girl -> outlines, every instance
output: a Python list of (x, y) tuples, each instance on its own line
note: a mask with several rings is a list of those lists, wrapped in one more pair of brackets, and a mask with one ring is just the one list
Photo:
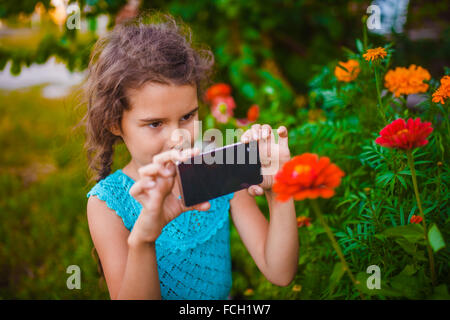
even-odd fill
[[(108, 35), (97, 43), (91, 58), (87, 86), (88, 111), (83, 119), (87, 130), (86, 144), (90, 167), (97, 173), (96, 184), (87, 195), (87, 216), (91, 236), (100, 260), (111, 299), (227, 299), (231, 286), (231, 266), (228, 211), (243, 242), (259, 269), (270, 282), (280, 286), (287, 286), (293, 279), (296, 273), (298, 257), (298, 241), (296, 215), (293, 200), (282, 203), (276, 200), (272, 190), (273, 176), (265, 175), (261, 184), (190, 207), (185, 207), (179, 197), (181, 188), (176, 181), (175, 160), (183, 161), (201, 150), (192, 147), (198, 135), (194, 121), (198, 121), (198, 96), (202, 97), (214, 63), (212, 51), (193, 47), (189, 28), (169, 15), (155, 14), (152, 18), (142, 17), (118, 26)], [(280, 140), (275, 145), (274, 134), (269, 125), (255, 124), (241, 136), (241, 141), (259, 140), (260, 148), (279, 155), (276, 165), (280, 167), (290, 159), (286, 128), (282, 125), (277, 131)], [(117, 141), (125, 143), (132, 160), (123, 168), (111, 173), (114, 145)], [(171, 140), (173, 131), (185, 129), (190, 135), (187, 148), (182, 152), (180, 142)], [(253, 196), (266, 195), (270, 211), (270, 224), (259, 209)]]

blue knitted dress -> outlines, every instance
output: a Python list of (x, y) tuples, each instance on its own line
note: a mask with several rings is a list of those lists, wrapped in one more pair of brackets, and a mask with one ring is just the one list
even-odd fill
[[(208, 201), (212, 204), (208, 211), (193, 210), (184, 212), (165, 226), (155, 243), (155, 247), (162, 299), (181, 300), (212, 300), (228, 298), (232, 283), (229, 224), (229, 202), (235, 193), (231, 193)], [(135, 181), (119, 169), (100, 181), (88, 192), (87, 197), (94, 195), (106, 202), (107, 206), (120, 216), (126, 228), (131, 231), (143, 206), (128, 193)]]

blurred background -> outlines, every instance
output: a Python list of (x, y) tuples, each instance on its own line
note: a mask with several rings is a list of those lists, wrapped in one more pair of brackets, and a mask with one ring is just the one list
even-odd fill
[[(381, 27), (367, 32), (372, 44), (382, 46), (389, 41), (395, 44), (395, 54), (390, 62), (394, 66), (407, 66), (413, 63), (426, 68), (434, 78), (439, 80), (450, 57), (449, 2), (417, 0), (381, 1), (354, 1), (270, 0), (265, 1), (201, 0), (192, 1), (174, 0), (79, 0), (10, 1), (0, 0), (0, 299), (109, 299), (106, 287), (99, 279), (96, 263), (91, 254), (92, 244), (86, 220), (86, 194), (93, 184), (88, 182), (87, 160), (83, 150), (84, 130), (75, 127), (87, 108), (82, 104), (80, 87), (85, 78), (91, 48), (97, 39), (116, 25), (146, 9), (157, 9), (181, 18), (192, 27), (195, 41), (208, 44), (215, 54), (217, 72), (214, 81), (231, 84), (236, 102), (235, 117), (245, 117), (249, 106), (257, 102), (260, 109), (260, 122), (276, 126), (283, 124), (290, 128), (323, 117), (320, 113), (308, 112), (311, 102), (311, 81), (324, 67), (344, 59), (345, 50), (356, 51), (364, 36), (363, 19), (370, 5), (377, 4), (381, 11)], [(298, 281), (285, 288), (273, 286), (260, 273), (232, 227), (233, 284), (232, 297), (236, 299), (298, 299), (323, 298), (324, 285), (333, 270), (326, 263), (327, 256), (321, 258), (321, 273), (312, 277), (307, 267), (299, 269)], [(78, 265), (81, 269), (81, 290), (69, 290), (66, 285), (68, 265)], [(124, 146), (117, 146), (113, 170), (123, 167), (129, 159)], [(268, 213), (266, 200), (258, 198), (259, 206)], [(204, 107), (200, 116), (206, 116), (210, 112)], [(275, 106), (282, 106), (282, 112), (278, 112)]]

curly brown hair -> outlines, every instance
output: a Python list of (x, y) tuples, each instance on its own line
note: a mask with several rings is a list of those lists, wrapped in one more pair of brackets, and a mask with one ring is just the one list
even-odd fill
[[(88, 78), (84, 85), (84, 101), (87, 106), (87, 111), (78, 125), (86, 127), (86, 141), (84, 147), (87, 153), (88, 166), (96, 175), (89, 180), (101, 181), (111, 173), (115, 143), (123, 143), (122, 138), (113, 134), (110, 130), (115, 127), (120, 128), (123, 112), (130, 109), (129, 100), (126, 95), (128, 89), (137, 89), (149, 82), (171, 85), (196, 85), (198, 97), (202, 97), (214, 73), (214, 55), (207, 45), (194, 44), (191, 30), (186, 24), (170, 15), (154, 11), (147, 11), (135, 18), (115, 26), (113, 30), (105, 36), (97, 41), (92, 51), (88, 71)], [(105, 279), (100, 260), (94, 246), (91, 252), (98, 264), (98, 269), (100, 276), (100, 282)]]
[(202, 97), (214, 73), (214, 56), (211, 50), (205, 45), (194, 44), (191, 29), (184, 23), (168, 14), (147, 11), (136, 18), (115, 26), (111, 32), (98, 40), (93, 49), (88, 69), (88, 77), (84, 87), (87, 111), (82, 120), (83, 124), (86, 128), (86, 140), (85, 147), (87, 154), (89, 168), (97, 174), (93, 179), (98, 182), (110, 174), (113, 158), (115, 144), (122, 141), (121, 137), (113, 134), (110, 129), (114, 127), (119, 128), (124, 110), (130, 110), (130, 105), (126, 93), (128, 89), (137, 89), (149, 82), (171, 85), (196, 85), (198, 96)]

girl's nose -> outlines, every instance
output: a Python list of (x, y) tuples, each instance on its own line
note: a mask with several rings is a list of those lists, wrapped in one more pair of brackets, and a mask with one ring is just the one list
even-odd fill
[(166, 138), (167, 144), (167, 149), (176, 149), (181, 150), (186, 149), (186, 141), (189, 141), (189, 137), (185, 136), (190, 133), (185, 130), (181, 129), (177, 126), (172, 126), (174, 127), (171, 127)]

